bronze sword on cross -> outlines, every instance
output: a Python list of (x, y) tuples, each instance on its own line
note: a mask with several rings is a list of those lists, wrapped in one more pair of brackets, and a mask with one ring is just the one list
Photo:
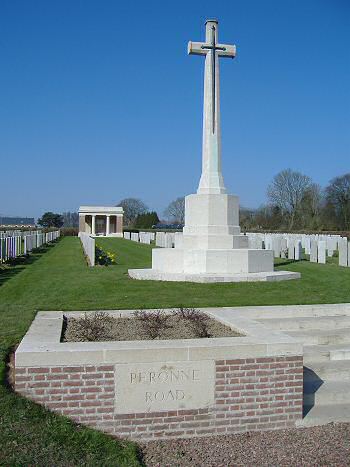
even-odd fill
[(216, 60), (216, 56), (221, 57), (227, 57), (234, 58), (236, 54), (236, 47), (231, 45), (221, 44), (217, 44), (217, 28), (214, 24), (218, 24), (216, 20), (208, 20), (205, 24), (210, 27), (206, 27), (206, 42), (204, 43), (190, 41), (188, 45), (188, 54), (207, 55), (210, 51), (211, 55), (211, 92), (212, 124), (212, 133), (215, 133), (216, 111), (216, 71), (217, 65)]
[(212, 85), (212, 132), (215, 133), (215, 97), (216, 79), (215, 81), (216, 75), (216, 50), (226, 51), (226, 47), (222, 46), (216, 46), (216, 29), (214, 25), (211, 27), (212, 35), (211, 45), (202, 45), (200, 49), (207, 50), (211, 50), (211, 63)]

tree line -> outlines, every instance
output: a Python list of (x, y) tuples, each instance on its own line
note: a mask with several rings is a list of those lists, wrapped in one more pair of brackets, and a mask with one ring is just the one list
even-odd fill
[[(350, 230), (350, 173), (333, 178), (325, 188), (316, 183), (308, 176), (292, 169), (285, 169), (275, 175), (267, 188), (267, 203), (262, 205), (257, 209), (240, 208), (240, 224), (243, 230), (280, 230), (287, 231), (304, 230), (309, 231), (330, 230), (335, 231)], [(151, 228), (160, 222), (158, 215), (155, 211), (150, 211), (147, 205), (141, 200), (137, 198), (124, 198), (116, 205), (124, 208), (124, 226), (141, 229)], [(72, 212), (65, 212), (61, 214), (47, 212), (38, 220), (38, 224), (44, 227), (78, 227), (79, 221), (78, 213)], [(166, 220), (176, 224), (184, 224), (185, 214), (185, 196), (174, 199), (163, 212)]]
[(322, 187), (305, 174), (287, 168), (274, 176), (267, 189), (267, 203), (254, 210), (242, 208), (240, 213), (242, 229), (281, 230), (289, 231), (302, 230), (310, 231), (321, 230), (350, 230), (350, 173), (333, 178), (326, 187)]

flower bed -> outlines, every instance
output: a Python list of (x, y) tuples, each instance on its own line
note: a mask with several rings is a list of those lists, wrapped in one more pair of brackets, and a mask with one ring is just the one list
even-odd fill
[(163, 310), (149, 311), (135, 311), (131, 317), (113, 317), (104, 312), (97, 312), (93, 314), (86, 314), (82, 317), (78, 318), (70, 317), (67, 321), (63, 337), (63, 341), (67, 342), (82, 341), (106, 341), (113, 340), (124, 341), (157, 339), (155, 340), (170, 339), (183, 339), (200, 338), (223, 337), (235, 337), (243, 335), (220, 322), (197, 310), (189, 308), (181, 308), (168, 313)]

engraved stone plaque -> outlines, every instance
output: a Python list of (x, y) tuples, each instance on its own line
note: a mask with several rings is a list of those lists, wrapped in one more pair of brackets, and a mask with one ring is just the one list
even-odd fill
[(214, 396), (215, 374), (214, 361), (205, 360), (201, 361), (140, 363), (116, 364), (115, 369), (115, 380), (116, 390), (115, 413), (133, 413), (154, 412), (172, 410), (206, 408), (214, 404)]

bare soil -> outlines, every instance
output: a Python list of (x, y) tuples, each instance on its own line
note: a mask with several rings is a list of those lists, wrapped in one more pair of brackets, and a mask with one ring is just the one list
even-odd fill
[[(79, 341), (109, 341), (114, 340), (119, 341), (142, 340), (149, 340), (150, 337), (141, 321), (134, 317), (126, 318), (116, 317), (109, 320), (105, 332), (87, 339), (81, 335), (79, 321), (80, 318), (70, 318), (67, 319), (66, 328), (62, 340), (66, 342)], [(167, 320), (165, 325), (160, 331), (155, 340), (180, 339), (185, 339), (198, 338), (195, 327), (189, 320), (170, 315)], [(237, 337), (242, 336), (238, 332), (212, 318), (206, 319), (208, 337)]]
[(345, 423), (332, 424), (310, 428), (282, 430), (265, 432), (250, 432), (242, 434), (161, 441), (151, 441), (140, 445), (143, 455), (143, 461), (147, 467), (239, 467), (237, 466), (258, 467), (266, 466), (273, 467), (343, 467), (350, 466), (350, 423)]

